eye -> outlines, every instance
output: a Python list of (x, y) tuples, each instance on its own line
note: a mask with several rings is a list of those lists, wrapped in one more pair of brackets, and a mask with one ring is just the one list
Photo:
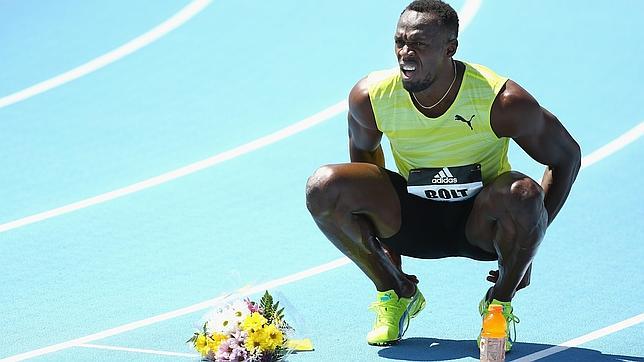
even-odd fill
[(397, 38), (393, 39), (395, 40), (395, 45), (400, 48), (402, 48), (403, 47), (405, 43), (402, 39)]

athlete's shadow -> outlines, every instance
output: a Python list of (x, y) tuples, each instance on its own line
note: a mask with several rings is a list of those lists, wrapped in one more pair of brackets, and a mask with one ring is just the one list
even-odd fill
[[(460, 359), (468, 357), (479, 359), (479, 351), (474, 340), (452, 340), (432, 338), (408, 338), (402, 340), (396, 345), (381, 349), (378, 353), (380, 357), (394, 360), (417, 361), (446, 361)], [(644, 358), (631, 356), (609, 355), (596, 350), (581, 348), (571, 348), (549, 356), (542, 360), (547, 361), (631, 361), (644, 362)], [(554, 346), (553, 345), (517, 342), (513, 347), (513, 351), (506, 356), (506, 360), (510, 361)]]

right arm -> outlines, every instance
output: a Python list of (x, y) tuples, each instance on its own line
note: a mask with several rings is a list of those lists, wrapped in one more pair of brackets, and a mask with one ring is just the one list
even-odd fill
[(385, 164), (383, 151), (380, 142), (383, 134), (378, 130), (372, 108), (368, 92), (368, 88), (366, 78), (362, 78), (352, 89), (349, 95), (348, 129), (349, 133), (349, 150), (351, 162), (361, 162), (370, 163), (384, 168)]

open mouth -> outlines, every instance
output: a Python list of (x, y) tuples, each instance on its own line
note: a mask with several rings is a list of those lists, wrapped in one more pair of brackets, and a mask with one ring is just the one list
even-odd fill
[(399, 64), (400, 66), (401, 73), (404, 79), (409, 79), (413, 78), (417, 68), (417, 65), (413, 62), (403, 62)]

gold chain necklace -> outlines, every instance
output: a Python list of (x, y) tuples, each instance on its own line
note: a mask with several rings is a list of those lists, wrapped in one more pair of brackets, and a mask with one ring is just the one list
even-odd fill
[(413, 92), (411, 92), (411, 94), (414, 99), (417, 103), (419, 105), (424, 109), (431, 109), (438, 105), (441, 101), (443, 101), (450, 91), (454, 84), (457, 77), (456, 66), (456, 62), (452, 59), (453, 64), (454, 74), (454, 78), (445, 94), (441, 97), (441, 99), (437, 101), (434, 105), (430, 106), (425, 106), (418, 100)]

